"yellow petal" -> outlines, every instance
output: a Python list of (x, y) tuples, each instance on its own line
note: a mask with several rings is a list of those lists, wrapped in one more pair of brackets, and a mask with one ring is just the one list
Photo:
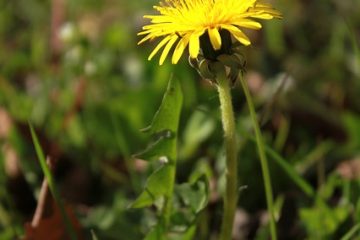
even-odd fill
[(234, 25), (247, 28), (251, 29), (255, 29), (256, 30), (261, 29), (261, 24), (255, 21), (248, 19), (239, 19), (238, 21), (234, 21), (233, 25)]
[(191, 58), (196, 58), (198, 54), (200, 49), (199, 36), (198, 36), (195, 34), (191, 35), (191, 36), (189, 40), (189, 53)]
[(263, 4), (257, 3), (254, 9), (255, 13), (257, 11), (261, 13), (266, 13), (272, 15), (274, 17), (278, 18), (282, 18), (282, 14), (277, 10), (276, 10), (269, 4)]
[(251, 44), (250, 40), (249, 39), (241, 30), (234, 26), (230, 25), (222, 25), (221, 27), (228, 30), (235, 38), (236, 39), (243, 44), (247, 46)]
[(174, 51), (172, 58), (172, 63), (176, 65), (180, 58), (183, 53), (184, 49), (185, 49), (189, 42), (189, 35), (185, 35), (178, 43)]
[(150, 34), (148, 34), (148, 35), (141, 39), (137, 44), (139, 45), (148, 40), (152, 38), (153, 36)]
[(250, 17), (255, 18), (261, 19), (268, 20), (275, 18), (274, 17), (274, 16), (268, 13), (257, 13), (259, 14), (254, 14)]
[(164, 38), (156, 47), (149, 56), (148, 59), (149, 60), (151, 60), (153, 57), (160, 49), (162, 47), (171, 39), (171, 36), (168, 36)]
[(219, 32), (217, 28), (209, 28), (208, 31), (209, 36), (210, 40), (211, 43), (214, 49), (215, 50), (219, 50), (221, 47), (221, 37)]
[(237, 0), (235, 1), (237, 5), (234, 6), (236, 6), (236, 10), (239, 12), (244, 12), (255, 4), (256, 0), (252, 0), (242, 1)]
[(190, 36), (189, 43), (189, 53), (191, 58), (196, 58), (198, 54), (200, 49), (200, 45), (199, 38), (204, 32), (204, 30), (201, 31), (196, 33), (194, 33)]
[(165, 47), (162, 53), (160, 58), (159, 65), (162, 65), (168, 54), (171, 48), (174, 44), (178, 38), (178, 36), (177, 35), (173, 35), (170, 40)]
[(268, 8), (272, 8), (272, 5), (271, 4), (263, 3), (256, 3), (256, 7)]

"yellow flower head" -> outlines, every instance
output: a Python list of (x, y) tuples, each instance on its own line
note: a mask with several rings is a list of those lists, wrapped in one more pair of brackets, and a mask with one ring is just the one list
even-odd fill
[(164, 37), (148, 57), (149, 61), (162, 47), (163, 49), (159, 62), (161, 66), (174, 44), (175, 48), (172, 57), (172, 63), (176, 64), (179, 60), (185, 49), (189, 44), (189, 53), (191, 58), (196, 58), (202, 48), (201, 39), (205, 36), (209, 39), (212, 47), (216, 51), (220, 50), (224, 44), (225, 39), (224, 35), (231, 34), (233, 38), (244, 45), (250, 45), (251, 43), (249, 39), (240, 28), (261, 29), (261, 24), (253, 19), (265, 19), (280, 18), (282, 15), (269, 4), (258, 3), (257, 0), (165, 0), (165, 2), (161, 2), (159, 6), (153, 6), (160, 14), (158, 15), (147, 15), (143, 17), (151, 19), (151, 24), (144, 26), (142, 31), (137, 35), (145, 35), (143, 39), (137, 44), (159, 37)]

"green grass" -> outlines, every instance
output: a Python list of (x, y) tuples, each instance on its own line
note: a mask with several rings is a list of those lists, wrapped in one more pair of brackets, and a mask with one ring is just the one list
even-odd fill
[(48, 159), (47, 161), (43, 152), (33, 126), (29, 123), (29, 127), (30, 129), (33, 142), (37, 155), (40, 165), (51, 192), (57, 206), (58, 208), (59, 206), (61, 216), (63, 221), (64, 222), (67, 233), (71, 240), (76, 240), (77, 238), (76, 234), (69, 217), (67, 213), (66, 214), (65, 206), (59, 192), (53, 176), (49, 167), (50, 159), (51, 158), (46, 158)]

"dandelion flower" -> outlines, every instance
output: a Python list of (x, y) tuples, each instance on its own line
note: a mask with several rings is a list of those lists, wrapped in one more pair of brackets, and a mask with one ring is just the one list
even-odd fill
[(159, 15), (147, 15), (143, 17), (150, 19), (151, 23), (143, 27), (143, 31), (138, 34), (144, 36), (138, 44), (157, 38), (163, 38), (148, 57), (149, 61), (163, 48), (160, 58), (159, 64), (162, 65), (172, 48), (175, 46), (172, 57), (172, 64), (177, 64), (188, 45), (190, 58), (196, 58), (205, 46), (207, 41), (214, 51), (218, 51), (228, 48), (232, 41), (230, 37), (234, 40), (246, 46), (251, 44), (249, 38), (243, 33), (242, 28), (254, 29), (257, 30), (261, 28), (261, 24), (254, 19), (263, 19), (268, 20), (274, 18), (280, 18), (282, 15), (269, 4), (259, 3), (255, 0), (166, 0), (153, 8), (158, 11)]

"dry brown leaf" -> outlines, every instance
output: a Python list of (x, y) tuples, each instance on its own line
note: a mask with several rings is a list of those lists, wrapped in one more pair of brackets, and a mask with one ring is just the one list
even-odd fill
[[(39, 195), (37, 205), (32, 221), (25, 224), (25, 235), (23, 240), (66, 240), (70, 239), (61, 211), (59, 207), (52, 196), (49, 190), (48, 184), (46, 179), (44, 179), (42, 185)], [(81, 227), (73, 210), (70, 204), (65, 205), (65, 210), (71, 224), (77, 236), (77, 240), (82, 240), (83, 238)], [(47, 158), (47, 163), (50, 169), (53, 169), (53, 163), (50, 158)]]
[[(66, 240), (70, 239), (67, 233), (65, 225), (62, 218), (60, 210), (57, 206), (53, 200), (52, 203), (52, 211), (51, 215), (45, 218), (40, 219), (40, 220), (35, 227), (29, 222), (25, 224), (25, 236), (22, 240)], [(77, 219), (71, 206), (67, 205), (65, 208), (68, 216), (76, 233), (78, 240), (84, 239), (82, 233), (80, 224)]]

